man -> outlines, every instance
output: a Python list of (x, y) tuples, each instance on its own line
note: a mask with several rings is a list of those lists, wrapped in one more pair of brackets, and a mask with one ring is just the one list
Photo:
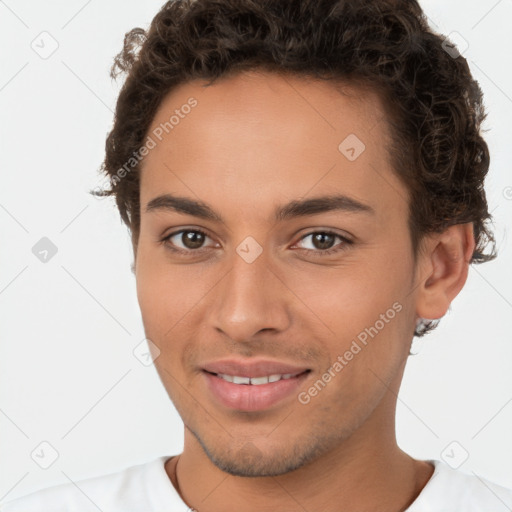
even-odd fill
[(394, 422), (397, 397), (412, 339), (434, 328), (466, 281), (469, 264), (492, 260), (496, 253), (484, 251), (493, 241), (483, 184), (489, 165), (488, 147), (478, 131), (484, 115), (480, 90), (462, 57), (446, 50), (445, 38), (431, 33), (416, 1), (326, 0), (179, 0), (166, 3), (146, 33), (138, 28), (128, 34), (114, 69), (129, 73), (117, 103), (115, 124), (107, 140), (104, 166), (122, 217), (132, 234), (137, 292), (145, 330), (160, 378), (185, 425), (184, 452), (117, 473), (43, 490), (5, 505), (4, 512), (19, 510), (292, 511), (396, 512), (493, 510), (512, 505), (512, 491), (455, 470), (436, 460), (416, 460), (397, 447)]

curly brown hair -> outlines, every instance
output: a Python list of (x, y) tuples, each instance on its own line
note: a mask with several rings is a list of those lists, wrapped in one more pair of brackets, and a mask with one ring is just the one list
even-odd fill
[[(469, 263), (487, 262), (496, 257), (494, 236), (488, 225), (491, 220), (483, 185), (490, 159), (487, 145), (479, 131), (485, 117), (481, 88), (472, 77), (466, 60), (455, 51), (447, 51), (447, 38), (432, 31), (422, 10), (415, 0), (172, 0), (164, 5), (151, 22), (149, 29), (135, 28), (126, 34), (122, 51), (116, 57), (110, 75), (127, 74), (118, 98), (113, 128), (106, 139), (106, 154), (101, 169), (110, 179), (111, 189), (90, 192), (98, 197), (114, 195), (122, 220), (131, 231), (133, 245), (136, 251), (140, 226), (139, 177), (139, 152), (161, 100), (176, 86), (195, 79), (208, 80), (210, 84), (220, 77), (258, 68), (269, 71), (367, 86), (381, 95), (390, 114), (388, 121), (393, 140), (390, 150), (394, 170), (410, 191), (409, 226), (415, 257), (423, 234), (441, 231), (451, 225), (473, 222), (476, 247)], [(438, 321), (425, 321), (416, 328), (415, 335), (421, 336), (435, 327)], [(483, 252), (490, 245), (490, 253)]]

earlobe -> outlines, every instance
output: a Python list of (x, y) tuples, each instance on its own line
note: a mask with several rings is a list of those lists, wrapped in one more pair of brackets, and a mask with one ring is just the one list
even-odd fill
[(475, 246), (473, 230), (473, 222), (451, 226), (439, 234), (427, 235), (421, 255), (420, 269), (416, 283), (418, 288), (416, 312), (419, 317), (429, 319), (439, 319), (445, 315), (451, 303), (463, 287), (466, 281), (470, 262)]

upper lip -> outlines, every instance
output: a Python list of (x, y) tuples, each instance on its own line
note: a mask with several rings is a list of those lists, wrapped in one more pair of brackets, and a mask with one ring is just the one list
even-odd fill
[(310, 369), (309, 368), (277, 361), (258, 359), (252, 361), (248, 361), (232, 359), (216, 360), (206, 364), (202, 368), (210, 373), (223, 374), (245, 377), (260, 377), (278, 374), (290, 374), (295, 375)]

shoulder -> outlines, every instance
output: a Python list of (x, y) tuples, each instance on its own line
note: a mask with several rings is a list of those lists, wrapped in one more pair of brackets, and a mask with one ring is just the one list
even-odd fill
[(428, 460), (435, 468), (433, 475), (418, 497), (405, 512), (423, 512), (427, 511), (438, 512), (491, 512), (503, 510), (510, 510), (512, 506), (512, 489), (500, 486), (474, 473), (470, 474), (462, 471), (453, 469), (444, 462), (436, 460)]
[(178, 496), (165, 472), (164, 465), (169, 456), (163, 456), (143, 464), (133, 466), (114, 473), (62, 484), (39, 490), (25, 496), (3, 503), (0, 507), (0, 512), (41, 512), (50, 510), (54, 512), (97, 512), (101, 510), (112, 512), (145, 511), (152, 510), (154, 506), (164, 503), (172, 504), (176, 502)]

